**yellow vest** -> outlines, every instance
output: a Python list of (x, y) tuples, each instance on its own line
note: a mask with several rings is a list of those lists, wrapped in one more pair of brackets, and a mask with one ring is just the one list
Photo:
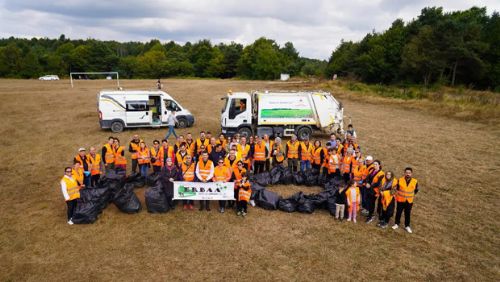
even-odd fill
[(63, 180), (66, 185), (66, 189), (67, 193), (69, 196), (69, 201), (80, 198), (80, 191), (79, 193), (80, 188), (77, 182), (74, 178), (72, 179), (71, 179), (67, 177), (63, 177), (61, 180), (62, 182)]

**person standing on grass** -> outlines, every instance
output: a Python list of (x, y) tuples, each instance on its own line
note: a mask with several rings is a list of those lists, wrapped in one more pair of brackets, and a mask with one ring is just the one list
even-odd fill
[(404, 176), (399, 179), (396, 189), (396, 194), (397, 208), (396, 212), (395, 223), (392, 227), (394, 230), (398, 229), (400, 222), (400, 218), (404, 210), (405, 216), (405, 229), (408, 233), (412, 233), (412, 229), (410, 227), (411, 212), (415, 195), (419, 192), (418, 180), (412, 177), (413, 171), (411, 167), (407, 167), (404, 172)]
[(89, 162), (91, 175), (91, 186), (95, 187), (100, 178), (101, 173), (102, 169), (102, 162), (101, 155), (97, 154), (96, 152), (96, 148), (94, 147), (90, 147), (89, 153), (87, 156)]
[(138, 157), (139, 144), (142, 140), (139, 137), (139, 135), (135, 134), (129, 144), (129, 152), (131, 155), (132, 165), (131, 169), (132, 173), (136, 173), (138, 165), (137, 157)]
[(265, 171), (266, 167), (266, 158), (269, 154), (269, 152), (266, 146), (266, 145), (258, 135), (256, 138), (256, 142), (253, 147), (254, 167), (254, 173), (257, 174), (262, 173)]
[(311, 169), (311, 163), (312, 157), (314, 150), (314, 145), (309, 142), (309, 138), (307, 137), (302, 140), (304, 141), (299, 145), (300, 165), (300, 170), (301, 172), (305, 172), (307, 170)]
[(245, 172), (240, 176), (242, 176), (241, 183), (240, 181), (238, 192), (237, 211), (238, 209), (237, 215), (245, 217), (248, 213), (247, 209), (250, 199), (252, 191), (250, 182), (248, 180), (247, 173)]
[[(214, 166), (213, 162), (209, 160), (208, 155), (208, 154), (205, 150), (201, 155), (201, 159), (197, 162), (196, 169), (196, 176), (198, 180), (199, 181), (204, 183), (211, 182), (214, 175)], [(202, 211), (205, 207), (206, 204), (206, 210), (210, 212), (210, 201), (208, 200), (200, 200), (200, 206), (199, 210)]]
[(61, 186), (61, 190), (67, 205), (67, 222), (69, 225), (73, 225), (72, 219), (77, 206), (77, 201), (80, 197), (80, 190), (84, 186), (80, 185), (72, 175), (73, 171), (71, 167), (65, 167), (65, 173), (60, 182)]
[(356, 183), (355, 181), (351, 180), (348, 183), (348, 187), (349, 187), (346, 192), (346, 202), (348, 205), (348, 217), (347, 221), (351, 221), (351, 220), (355, 223), (357, 223), (357, 213), (359, 210), (361, 203), (359, 188)]
[(114, 145), (113, 145), (115, 149), (115, 163), (114, 165), (116, 170), (120, 169), (121, 170), (126, 171), (127, 160), (126, 159), (124, 155), (125, 150), (124, 146), (121, 146), (118, 138), (114, 138)]
[(114, 143), (114, 137), (110, 136), (107, 143), (103, 145), (102, 150), (102, 154), (101, 154), (104, 158), (105, 167), (106, 171), (107, 172), (114, 169), (115, 155), (115, 150), (113, 145)]
[(336, 207), (335, 214), (335, 219), (342, 221), (343, 221), (345, 213), (346, 197), (346, 191), (348, 188), (348, 184), (345, 184), (345, 187), (343, 184), (336, 192), (336, 198), (335, 203)]
[[(191, 155), (186, 155), (186, 156), (183, 160), (181, 167), (181, 180), (183, 181), (190, 182), (194, 182), (195, 180), (195, 170), (196, 164), (192, 162), (192, 158)], [(183, 209), (185, 210), (190, 209), (188, 210), (193, 210), (193, 200), (183, 200)]]
[(378, 160), (373, 161), (374, 168), (368, 176), (366, 186), (366, 194), (367, 192), (366, 198), (368, 202), (367, 204), (368, 214), (366, 221), (367, 224), (372, 222), (374, 219), (375, 206), (377, 202), (377, 198), (379, 197), (380, 188), (383, 183), (384, 178), (385, 174), (382, 170), (381, 162)]
[(167, 158), (166, 165), (162, 168), (161, 173), (161, 181), (163, 190), (166, 197), (167, 202), (171, 209), (175, 209), (175, 204), (173, 200), (173, 194), (174, 196), (173, 187), (173, 182), (180, 180), (180, 174), (179, 169), (175, 166), (172, 158)]
[(165, 138), (167, 141), (171, 134), (173, 134), (176, 139), (177, 137), (177, 135), (175, 131), (175, 126), (178, 122), (178, 121), (175, 115), (177, 113), (173, 110), (168, 114), (167, 119), (167, 124), (169, 128), (169, 129), (165, 137)]
[[(154, 140), (153, 143), (153, 147), (151, 148), (150, 149), (151, 163), (153, 170), (154, 173), (158, 173), (160, 172), (163, 165), (162, 161), (162, 157), (160, 154), (161, 149), (160, 147), (160, 143), (158, 140)], [(173, 156), (168, 156), (171, 157)]]
[(90, 167), (88, 157), (87, 159), (86, 149), (82, 147), (83, 148), (79, 148), (78, 154), (75, 156), (73, 162), (78, 162), (80, 163), (80, 167), (83, 168), (84, 174), (84, 182), (83, 182), (86, 186), (90, 186), (91, 182), (90, 171)]
[[(379, 216), (379, 222), (377, 226), (382, 228), (386, 228), (390, 219), (392, 216), (394, 208), (394, 201), (392, 201), (393, 195), (394, 194), (390, 192), (394, 190), (398, 182), (394, 175), (391, 171), (387, 171), (382, 181), (379, 194), (377, 206), (377, 212)], [(390, 193), (383, 193), (388, 191)]]
[(298, 171), (299, 153), (300, 143), (297, 139), (297, 135), (292, 135), (290, 140), (286, 143), (286, 155), (288, 167), (290, 169), (294, 172)]
[(284, 162), (285, 158), (284, 150), (282, 146), (282, 141), (280, 137), (276, 137), (273, 143), (271, 151), (272, 165), (272, 167), (281, 166), (282, 166), (283, 162)]
[(138, 155), (138, 161), (141, 175), (144, 177), (147, 177), (150, 163), (150, 153), (144, 141), (143, 140), (140, 144)]
[[(228, 167), (224, 165), (224, 160), (225, 159), (221, 158), (217, 160), (218, 165), (215, 167), (214, 172), (214, 181), (217, 182), (229, 182), (231, 177), (231, 169)], [(225, 212), (226, 201), (224, 200), (219, 200), (219, 210), (220, 214)]]

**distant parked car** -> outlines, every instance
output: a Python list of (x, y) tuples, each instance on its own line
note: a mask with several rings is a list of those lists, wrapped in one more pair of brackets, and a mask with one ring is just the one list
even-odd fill
[(46, 76), (39, 77), (39, 80), (47, 81), (54, 80), (59, 80), (59, 79), (58, 75), (44, 75)]

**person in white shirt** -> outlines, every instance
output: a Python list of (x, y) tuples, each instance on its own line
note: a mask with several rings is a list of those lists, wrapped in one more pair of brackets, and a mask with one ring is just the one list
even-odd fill
[(65, 167), (65, 174), (62, 178), (60, 182), (61, 186), (61, 190), (67, 205), (67, 214), (68, 224), (72, 225), (73, 223), (72, 219), (77, 206), (77, 201), (80, 197), (80, 189), (82, 189), (83, 185), (79, 185), (77, 181), (72, 177), (72, 167)]
[(178, 122), (178, 121), (175, 115), (176, 112), (175, 111), (171, 111), (169, 115), (168, 113), (167, 120), (167, 124), (169, 128), (169, 129), (164, 139), (167, 140), (172, 133), (176, 138), (178, 137), (175, 131), (175, 126)]

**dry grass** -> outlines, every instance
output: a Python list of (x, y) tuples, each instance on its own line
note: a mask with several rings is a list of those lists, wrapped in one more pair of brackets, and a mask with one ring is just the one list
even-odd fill
[[(122, 214), (111, 204), (94, 225), (68, 226), (65, 222), (65, 207), (58, 184), (64, 166), (69, 164), (78, 147), (100, 146), (111, 133), (99, 129), (96, 110), (96, 94), (101, 88), (112, 87), (108, 82), (77, 82), (77, 88), (70, 90), (68, 81), (48, 82), (16, 80), (0, 80), (0, 112), (4, 118), (0, 126), (2, 140), (0, 170), (0, 280), (206, 280), (379, 280), (449, 280), (498, 281), (500, 277), (499, 190), (496, 186), (500, 172), (500, 130), (498, 124), (493, 126), (447, 118), (382, 102), (372, 101), (368, 104), (345, 94), (343, 102), (357, 129), (363, 149), (381, 160), (384, 166), (399, 173), (406, 165), (412, 165), (421, 186), (413, 211), (414, 234), (410, 235), (401, 230), (380, 230), (372, 225), (335, 222), (326, 211), (318, 211), (311, 215), (267, 211), (253, 207), (245, 220), (230, 213), (176, 211), (161, 215), (151, 215), (144, 211), (136, 215)], [(240, 90), (314, 87), (310, 84), (251, 81), (191, 80), (165, 80), (166, 89), (196, 116), (196, 126), (180, 133), (197, 132), (202, 129), (219, 132), (220, 99), (228, 89)], [(163, 136), (165, 130), (142, 129), (126, 131), (117, 135), (124, 142), (137, 132), (148, 141)], [(154, 80), (123, 81), (125, 88), (148, 88), (154, 86)], [(288, 196), (301, 188), (280, 186), (272, 189)], [(144, 188), (137, 191), (143, 201)], [(318, 191), (304, 186), (303, 190)]]

